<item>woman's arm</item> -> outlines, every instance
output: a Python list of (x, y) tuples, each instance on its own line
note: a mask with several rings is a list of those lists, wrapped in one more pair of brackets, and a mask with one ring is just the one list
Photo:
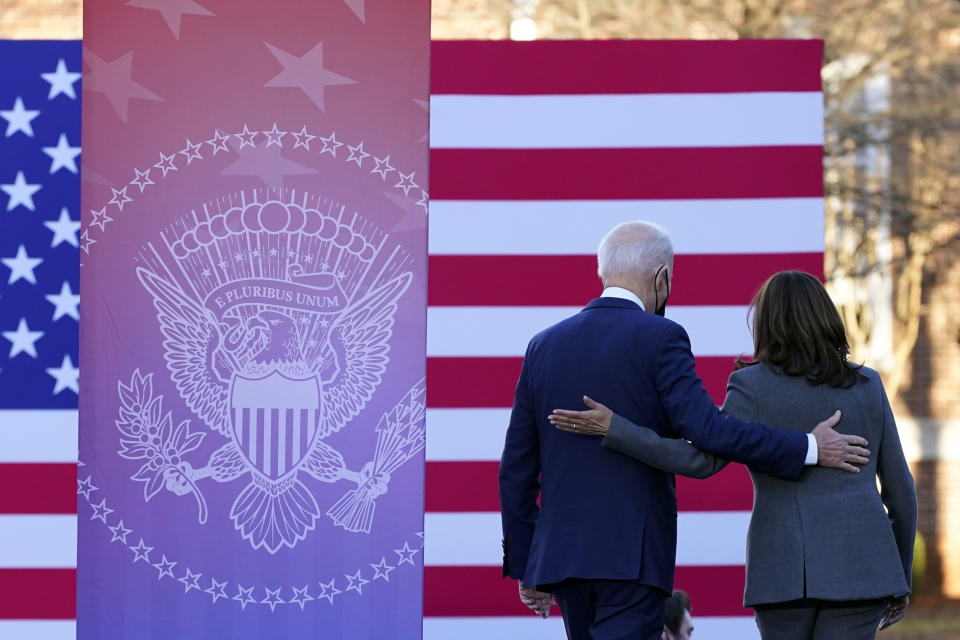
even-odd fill
[(888, 511), (888, 515), (900, 555), (908, 588), (912, 586), (912, 574), (913, 554), (917, 522), (917, 501), (913, 478), (905, 459), (894, 417), (881, 382), (881, 392), (883, 416), (883, 434), (879, 449), (877, 473), (881, 483), (881, 494), (883, 502)]
[(613, 412), (604, 405), (584, 396), (584, 403), (592, 409), (585, 411), (556, 410), (548, 418), (557, 428), (574, 434), (603, 436), (603, 445), (666, 472), (701, 479), (714, 475), (727, 465), (728, 461), (701, 451), (685, 440), (664, 438), (651, 429), (637, 425)]

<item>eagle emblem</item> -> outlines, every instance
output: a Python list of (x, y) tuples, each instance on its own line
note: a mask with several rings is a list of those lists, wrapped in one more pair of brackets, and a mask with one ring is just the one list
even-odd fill
[[(349, 531), (370, 533), (376, 498), (386, 492), (392, 472), (424, 448), (422, 383), (376, 424), (377, 444), (372, 460), (354, 470), (327, 439), (352, 423), (374, 396), (388, 367), (391, 339), (399, 302), (413, 279), (395, 253), (378, 265), (379, 247), (328, 213), (288, 203), (271, 202), (234, 208), (201, 224), (169, 246), (173, 260), (156, 258), (137, 268), (137, 277), (152, 300), (163, 341), (163, 356), (172, 381), (187, 408), (207, 429), (225, 439), (204, 464), (195, 467), (185, 459), (184, 441), (197, 448), (204, 434), (191, 434), (187, 424), (163, 433), (163, 413), (154, 409), (158, 429), (149, 462), (132, 478), (144, 481), (148, 501), (162, 486), (177, 495), (194, 494), (200, 505), (201, 524), (209, 515), (199, 487), (203, 481), (244, 483), (228, 513), (238, 533), (254, 547), (272, 553), (295, 545), (314, 529), (322, 511), (305, 480), (356, 483), (356, 487), (325, 511), (335, 524)], [(119, 385), (125, 411), (142, 425), (151, 419), (146, 409), (153, 400), (149, 377), (136, 372), (129, 385)], [(127, 452), (143, 450), (126, 443), (121, 453)]]

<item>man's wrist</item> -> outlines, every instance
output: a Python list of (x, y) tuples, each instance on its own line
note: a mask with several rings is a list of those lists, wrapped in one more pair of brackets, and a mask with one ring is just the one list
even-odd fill
[(807, 433), (808, 447), (804, 464), (806, 466), (814, 466), (818, 464), (818, 447), (815, 435), (812, 433)]

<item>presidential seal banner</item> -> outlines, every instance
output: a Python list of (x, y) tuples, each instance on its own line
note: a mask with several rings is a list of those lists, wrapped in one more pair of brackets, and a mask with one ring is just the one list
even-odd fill
[(77, 633), (79, 638), (421, 638), (426, 325), (429, 3), (421, 0), (209, 1), (130, 0), (86, 3), (83, 60), (83, 229), (81, 235), (81, 346)]

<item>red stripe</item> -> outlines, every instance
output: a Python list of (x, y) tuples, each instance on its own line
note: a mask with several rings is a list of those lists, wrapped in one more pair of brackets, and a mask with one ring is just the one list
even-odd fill
[[(508, 408), (512, 406), (514, 389), (522, 364), (522, 357), (427, 357), (427, 406), (431, 408)], [(725, 357), (696, 357), (696, 368), (707, 390), (717, 404), (721, 404), (725, 394), (726, 382), (734, 367), (734, 356)]]
[(0, 492), (0, 513), (7, 514), (75, 514), (77, 510), (77, 465), (73, 463), (36, 463), (34, 464), (0, 464), (0, 486), (7, 488)]
[(0, 619), (74, 619), (76, 615), (76, 569), (0, 569)]
[[(426, 465), (426, 501), (425, 508), (427, 512), (498, 512), (500, 507), (497, 493), (499, 461), (429, 461)], [(705, 480), (695, 480), (681, 477), (677, 478), (678, 507), (680, 511), (748, 511), (752, 509), (752, 485), (745, 467), (738, 464), (731, 464), (718, 474)]]
[(431, 94), (514, 94), (719, 93), (754, 91), (820, 91), (823, 42), (810, 40), (663, 41), (549, 41), (527, 42), (436, 41), (432, 43)]
[[(581, 306), (601, 293), (602, 287), (596, 272), (596, 257), (592, 255), (434, 255), (429, 258), (429, 306)], [(747, 305), (760, 285), (772, 273), (788, 269), (798, 269), (810, 272), (823, 279), (823, 252), (814, 253), (679, 255), (675, 258), (676, 273), (670, 298), (670, 305)]]
[(472, 200), (503, 199), (532, 200), (599, 199), (668, 199), (823, 197), (822, 167), (823, 151), (822, 146), (802, 146), (728, 147), (716, 148), (576, 149), (434, 149), (430, 150), (432, 198)]
[[(530, 611), (519, 601), (516, 582), (510, 579), (501, 579), (501, 567), (450, 567), (426, 566), (424, 573), (424, 616), (446, 617), (531, 616)], [(677, 567), (674, 587), (683, 589), (690, 594), (696, 616), (749, 616), (752, 612), (742, 606), (744, 582), (744, 566), (721, 566), (701, 567)], [(551, 615), (560, 615), (559, 609), (555, 605), (551, 610)]]

